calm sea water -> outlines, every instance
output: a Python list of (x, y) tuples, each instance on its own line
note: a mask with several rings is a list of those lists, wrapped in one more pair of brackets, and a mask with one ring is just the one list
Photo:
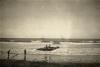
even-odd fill
[(0, 59), (7, 59), (7, 51), (10, 49), (11, 50), (10, 59), (23, 60), (24, 58), (24, 50), (25, 48), (27, 52), (26, 59), (28, 61), (43, 61), (57, 63), (64, 63), (71, 62), (80, 63), (78, 62), (83, 63), (89, 63), (100, 62), (100, 44), (94, 44), (90, 43), (92, 44), (88, 43), (87, 44), (85, 43), (73, 43), (63, 42), (60, 44), (55, 44), (50, 46), (59, 46), (60, 48), (53, 51), (40, 51), (36, 49), (39, 48), (40, 48), (45, 46), (46, 44), (47, 43), (33, 42), (0, 42)]

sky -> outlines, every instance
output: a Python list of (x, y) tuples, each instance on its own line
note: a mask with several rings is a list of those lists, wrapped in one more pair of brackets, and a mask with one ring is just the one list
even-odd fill
[(40, 37), (47, 38), (85, 38), (90, 39), (98, 38), (100, 39), (100, 4), (100, 0), (0, 0), (0, 38), (42, 38)]

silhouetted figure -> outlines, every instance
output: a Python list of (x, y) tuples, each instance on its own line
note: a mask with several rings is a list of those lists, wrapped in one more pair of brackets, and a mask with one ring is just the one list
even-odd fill
[(10, 56), (10, 50), (11, 52), (10, 48), (7, 53), (8, 53), (8, 60)]
[(26, 62), (26, 48), (24, 51), (24, 59)]

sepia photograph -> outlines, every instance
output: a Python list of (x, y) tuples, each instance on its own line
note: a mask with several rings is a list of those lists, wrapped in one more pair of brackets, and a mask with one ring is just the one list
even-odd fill
[(100, 67), (100, 0), (0, 0), (0, 67)]

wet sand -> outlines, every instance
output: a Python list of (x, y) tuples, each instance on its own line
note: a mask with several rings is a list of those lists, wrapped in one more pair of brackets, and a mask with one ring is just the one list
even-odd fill
[[(36, 42), (29, 42), (31, 43), (27, 42), (0, 42), (0, 52), (1, 50), (0, 55), (0, 59), (7, 59), (7, 52), (10, 48), (11, 50), (10, 59), (21, 60), (23, 60), (24, 49), (28, 50), (27, 51), (27, 60), (33, 61), (34, 60), (44, 60), (45, 57), (52, 57), (50, 58), (54, 60), (51, 62), (55, 61), (55, 62), (60, 60), (61, 61), (67, 62), (70, 61), (74, 62), (72, 61), (79, 62), (77, 61), (82, 62), (98, 62), (96, 61), (100, 62), (100, 56), (99, 58), (100, 54), (100, 45), (98, 42), (97, 44), (93, 43), (75, 43), (63, 42), (60, 44), (54, 44), (51, 46), (59, 46), (60, 48), (53, 51), (45, 51), (47, 52), (36, 50), (38, 48), (43, 47), (47, 44), (46, 43)], [(37, 57), (38, 55), (38, 59)]]
[(100, 67), (100, 63), (61, 63), (63, 64), (58, 63), (54, 63), (42, 62), (26, 61), (22, 60), (6, 60), (2, 59), (1, 61), (0, 59), (0, 67)]

